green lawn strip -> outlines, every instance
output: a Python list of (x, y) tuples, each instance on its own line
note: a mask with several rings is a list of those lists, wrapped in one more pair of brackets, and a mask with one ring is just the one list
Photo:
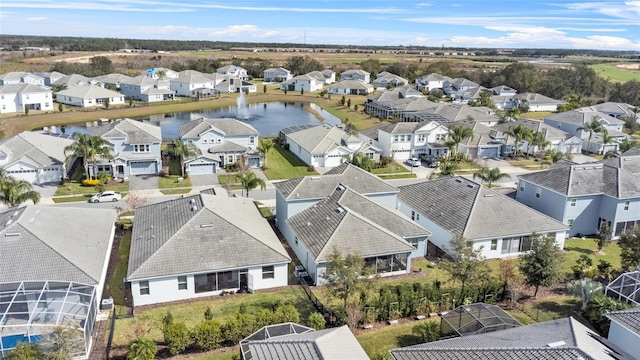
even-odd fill
[(157, 342), (163, 341), (162, 328), (162, 319), (169, 310), (176, 321), (185, 321), (188, 328), (192, 328), (204, 319), (204, 313), (207, 307), (210, 307), (214, 318), (222, 321), (239, 310), (241, 304), (245, 305), (247, 313), (251, 314), (263, 309), (272, 309), (273, 305), (278, 303), (294, 305), (301, 314), (301, 318), (306, 319), (310, 313), (315, 311), (303, 290), (298, 286), (293, 286), (273, 291), (258, 292), (253, 294), (239, 294), (223, 297), (216, 297), (211, 300), (196, 300), (185, 303), (163, 306), (156, 308), (141, 311), (135, 317), (116, 320), (113, 342), (114, 346), (126, 346), (131, 339), (135, 338), (136, 324), (152, 328), (148, 337)]
[(170, 195), (185, 194), (191, 192), (192, 188), (176, 188), (174, 189), (166, 189), (160, 190), (161, 193), (165, 195)]
[(554, 113), (552, 112), (543, 111), (540, 111), (536, 112), (532, 112), (524, 113), (520, 115), (523, 118), (535, 120), (542, 120), (542, 118), (550, 115)]
[(179, 175), (171, 175), (164, 177), (158, 177), (158, 188), (161, 189), (185, 188), (192, 186), (191, 182), (189, 178), (183, 178), (182, 183), (177, 180), (182, 177)]
[(180, 177), (182, 173), (181, 170), (181, 165), (179, 159), (175, 157), (172, 157), (169, 161), (168, 170), (170, 175), (180, 175)]
[(273, 214), (268, 207), (261, 203), (256, 201), (255, 204), (257, 206), (263, 217), (268, 218), (272, 217), (273, 215)]
[(388, 180), (399, 179), (414, 178), (418, 177), (416, 176), (418, 175), (409, 173), (410, 174), (394, 174), (386, 175), (384, 174), (378, 175), (381, 179)]
[(372, 169), (370, 173), (378, 175), (388, 174), (409, 173), (410, 171), (403, 166), (399, 164), (395, 163), (393, 163), (388, 166), (381, 168)]
[(360, 344), (368, 355), (373, 358), (375, 354), (384, 353), (388, 353), (388, 350), (414, 345), (423, 342), (418, 336), (412, 334), (412, 328), (422, 321), (434, 321), (432, 320), (419, 320), (393, 325), (388, 325), (381, 328), (369, 329), (356, 336)]
[[(94, 186), (84, 186), (80, 183), (75, 182), (71, 182), (64, 185), (59, 185), (54, 195), (54, 196), (77, 195), (90, 194), (94, 194), (99, 193)], [(109, 185), (105, 186), (105, 191), (112, 191), (125, 192), (129, 190), (129, 183), (120, 183), (117, 185)]]
[(613, 64), (595, 64), (589, 66), (595, 70), (597, 74), (614, 82), (626, 82), (632, 80), (640, 81), (640, 71), (636, 70), (626, 69), (620, 68)]
[(117, 254), (118, 258), (117, 265), (109, 286), (109, 291), (114, 301), (115, 305), (125, 306), (126, 305), (124, 293), (121, 287), (124, 285), (123, 280), (126, 276), (128, 267), (130, 244), (131, 246), (131, 231), (127, 231), (120, 241), (118, 252)]
[(274, 180), (289, 179), (302, 176), (313, 175), (318, 175), (318, 172), (308, 170), (308, 166), (300, 159), (292, 153), (279, 146), (274, 146), (273, 150), (269, 153), (268, 164), (268, 169), (264, 170), (264, 173), (269, 180)]
[(80, 195), (78, 196), (71, 196), (57, 197), (53, 197), (52, 200), (55, 203), (60, 203), (81, 202), (87, 202), (91, 199), (91, 195)]
[(535, 324), (536, 322), (535, 320), (530, 317), (530, 316), (523, 312), (518, 310), (506, 310), (504, 311), (516, 320), (522, 325), (526, 325)]
[(224, 348), (216, 350), (213, 354), (207, 354), (200, 356), (193, 356), (189, 355), (189, 359), (198, 360), (234, 360), (238, 354), (240, 350), (236, 347), (227, 347), (229, 348)]

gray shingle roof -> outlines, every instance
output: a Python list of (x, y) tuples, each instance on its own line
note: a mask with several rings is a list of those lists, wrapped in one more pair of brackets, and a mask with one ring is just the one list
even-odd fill
[(399, 187), (400, 191), (398, 199), (409, 206), (441, 227), (454, 234), (463, 236), (468, 239), (481, 239), (529, 234), (536, 232), (547, 232), (568, 230), (567, 226), (508, 197), (463, 177), (444, 177), (439, 179)]
[(0, 233), (0, 283), (33, 280), (47, 280), (74, 281), (87, 284), (99, 284), (110, 248), (116, 214), (114, 210), (64, 207), (38, 206), (26, 206), (26, 207), (7, 209), (0, 212), (0, 223), (4, 225)]
[(199, 136), (207, 131), (212, 130), (220, 133), (226, 136), (252, 136), (250, 135), (258, 136), (258, 131), (253, 126), (238, 120), (230, 118), (219, 118), (215, 119), (201, 118), (186, 123), (179, 126), (179, 130), (181, 138), (198, 138)]
[(511, 360), (515, 359), (522, 360), (538, 360), (542, 359), (549, 360), (564, 360), (593, 359), (577, 348), (564, 348), (560, 349), (544, 348), (525, 348), (521, 349), (511, 348), (509, 349), (459, 349), (431, 350), (427, 352), (423, 350), (409, 349), (405, 350), (403, 349), (393, 350), (392, 355), (395, 360), (477, 360), (481, 359), (486, 360)]
[(130, 144), (144, 144), (158, 142), (162, 140), (161, 131), (161, 127), (131, 119), (125, 118), (94, 128), (93, 133), (104, 138), (119, 137), (126, 137), (125, 143)]
[(349, 139), (349, 134), (339, 127), (327, 124), (323, 124), (312, 127), (298, 130), (287, 134), (287, 137), (294, 141), (304, 149), (311, 154), (324, 154), (338, 147), (346, 145), (346, 140)]
[(229, 269), (267, 264), (288, 263), (290, 259), (282, 245), (269, 225), (249, 199), (201, 194), (136, 208), (136, 220), (133, 230), (128, 272), (128, 280)]
[(4, 140), (0, 144), (0, 151), (8, 155), (7, 161), (5, 167), (19, 161), (24, 161), (37, 166), (43, 167), (55, 165), (60, 165), (65, 162), (66, 156), (63, 149), (73, 143), (73, 140), (34, 132), (23, 132), (19, 134)]
[(558, 122), (578, 125), (582, 126), (593, 121), (594, 117), (600, 121), (605, 121), (609, 124), (623, 124), (623, 121), (599, 111), (595, 108), (591, 107), (585, 107), (579, 109), (558, 113), (547, 116), (544, 118)]
[(6, 94), (27, 93), (47, 93), (52, 94), (51, 90), (38, 85), (31, 84), (25, 83), (17, 83), (19, 84), (14, 84), (0, 85), (0, 94)]
[(613, 321), (615, 321), (620, 324), (639, 335), (640, 335), (640, 308), (637, 307), (635, 308), (611, 312), (607, 314), (607, 317)]
[(558, 100), (536, 93), (529, 93), (525, 93), (517, 94), (512, 97), (515, 99), (522, 100), (526, 100), (529, 105), (533, 105), (537, 106), (544, 105), (555, 105), (566, 104), (567, 102), (562, 100)]
[(338, 82), (329, 86), (328, 88), (343, 89), (354, 89), (369, 90), (373, 90), (373, 85), (364, 82), (358, 79), (346, 79)]
[(622, 154), (622, 155), (603, 160), (603, 163), (615, 167), (621, 168), (631, 173), (640, 175), (640, 147), (635, 147), (631, 149)]
[(325, 199), (298, 213), (286, 220), (292, 230), (317, 262), (326, 261), (335, 246), (341, 253), (357, 253), (365, 257), (369, 256), (407, 252), (415, 250), (412, 246), (405, 241), (403, 237), (427, 237), (431, 233), (394, 211), (382, 206), (342, 185), (338, 185), (331, 195)]
[(246, 152), (248, 149), (243, 146), (237, 144), (226, 140), (221, 143), (211, 147), (207, 150), (210, 153), (218, 153), (239, 152)]
[(546, 139), (567, 139), (573, 136), (564, 131), (560, 130), (555, 127), (551, 126), (540, 121), (531, 120), (527, 119), (517, 119), (517, 120), (495, 125), (491, 128), (504, 132), (508, 131), (510, 127), (514, 127), (520, 124), (536, 132), (540, 132), (544, 134)]
[(86, 99), (109, 98), (117, 98), (125, 96), (120, 93), (109, 90), (96, 85), (79, 85), (75, 86), (69, 86), (67, 89), (56, 92), (56, 97), (65, 96)]
[(352, 189), (360, 194), (366, 195), (371, 194), (395, 193), (399, 190), (378, 177), (366, 171), (348, 163), (344, 163), (330, 170), (321, 176), (313, 176), (301, 177), (274, 183), (275, 188), (288, 200), (295, 199), (320, 199), (329, 196), (334, 190), (338, 184), (342, 184)]

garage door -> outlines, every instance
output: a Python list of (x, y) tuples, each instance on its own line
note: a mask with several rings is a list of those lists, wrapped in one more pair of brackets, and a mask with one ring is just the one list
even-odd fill
[(37, 171), (35, 170), (26, 170), (22, 171), (7, 171), (7, 174), (19, 180), (24, 180), (32, 184), (38, 183), (37, 182)]
[(479, 152), (478, 157), (483, 158), (497, 158), (499, 154), (498, 153), (498, 148), (493, 147), (491, 148), (479, 148)]
[(260, 158), (249, 158), (248, 162), (248, 166), (251, 168), (259, 168), (260, 166)]
[(48, 168), (43, 171), (40, 175), (39, 179), (40, 183), (47, 183), (60, 182), (61, 178), (61, 171), (57, 169), (53, 168)]
[(158, 173), (155, 161), (132, 161), (130, 163), (131, 175), (148, 174), (156, 174)]
[(203, 175), (212, 174), (216, 173), (216, 164), (206, 163), (204, 164), (190, 164), (188, 168), (188, 171), (190, 175)]

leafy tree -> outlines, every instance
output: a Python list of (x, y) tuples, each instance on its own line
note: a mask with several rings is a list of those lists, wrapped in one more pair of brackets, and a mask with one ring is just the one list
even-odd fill
[(567, 285), (567, 289), (570, 294), (579, 297), (581, 301), (581, 311), (586, 311), (588, 302), (592, 299), (595, 295), (603, 293), (603, 288), (601, 284), (588, 278), (584, 278), (572, 281)]
[(266, 94), (267, 92), (267, 85), (263, 85), (263, 93)]
[(602, 134), (602, 150), (599, 154), (607, 155), (608, 152), (609, 156), (607, 157), (611, 157), (616, 151), (617, 150), (610, 150), (606, 152), (605, 151), (605, 145), (614, 143), (616, 138), (609, 134), (608, 130), (604, 127), (601, 132)]
[(39, 193), (35, 191), (30, 183), (24, 180), (19, 180), (7, 174), (4, 168), (0, 168), (0, 202), (10, 207), (14, 207), (31, 200), (35, 205), (39, 202), (41, 197)]
[(587, 123), (586, 123), (581, 127), (577, 128), (578, 131), (582, 130), (583, 131), (589, 132), (587, 153), (589, 153), (591, 149), (590, 145), (592, 139), (593, 133), (601, 133), (604, 129), (604, 127), (602, 123), (597, 117), (598, 116), (594, 116), (591, 122)]
[(91, 76), (93, 77), (107, 74), (115, 72), (112, 61), (108, 57), (102, 56), (94, 56), (89, 61), (89, 71)]
[(347, 155), (347, 161), (353, 165), (363, 169), (370, 172), (374, 167), (375, 165), (374, 161), (363, 153), (361, 152), (356, 152), (349, 158)]
[(334, 248), (328, 258), (325, 272), (322, 276), (326, 287), (331, 295), (341, 301), (343, 310), (346, 310), (350, 299), (358, 300), (372, 288), (378, 280), (374, 268), (365, 266), (365, 262), (363, 257), (354, 253), (349, 253), (343, 256), (337, 248)]
[(453, 176), (455, 175), (455, 171), (458, 170), (459, 166), (458, 164), (452, 161), (445, 161), (439, 164), (439, 172), (433, 172), (430, 176), (430, 178), (433, 178), (445, 176)]
[(347, 108), (351, 108), (351, 100), (350, 97), (347, 101)]
[(482, 248), (474, 249), (473, 244), (473, 240), (468, 240), (461, 236), (456, 236), (450, 240), (448, 255), (452, 258), (443, 260), (441, 263), (442, 268), (450, 274), (453, 280), (461, 282), (461, 294), (464, 294), (466, 285), (474, 285), (479, 281), (488, 277), (488, 269), (483, 261)]
[(345, 106), (346, 100), (345, 96), (343, 95), (340, 101), (341, 106)]
[(274, 320), (279, 323), (283, 323), (287, 322), (298, 323), (300, 322), (300, 315), (298, 310), (291, 304), (285, 304), (278, 306), (274, 314)]
[(606, 336), (608, 332), (610, 323), (607, 317), (606, 319), (606, 314), (612, 311), (622, 310), (628, 308), (629, 305), (602, 294), (596, 294), (587, 302), (586, 314), (588, 319), (602, 334)]
[[(536, 154), (535, 150), (537, 147), (538, 151), (542, 150), (543, 151), (552, 143), (546, 139), (544, 134), (541, 132), (533, 132), (531, 138), (529, 142), (529, 147), (533, 147), (535, 152), (534, 155)], [(529, 153), (529, 150), (527, 150), (527, 157)]]
[(586, 277), (592, 278), (594, 274), (593, 269), (593, 260), (589, 256), (585, 254), (581, 254), (574, 265), (570, 266), (573, 272), (575, 278), (578, 279)]
[(612, 237), (612, 233), (611, 228), (608, 221), (604, 221), (601, 226), (597, 233), (597, 235), (594, 239), (597, 245), (599, 253), (606, 246), (611, 243)]
[(545, 159), (553, 164), (554, 164), (563, 159), (566, 159), (571, 160), (571, 157), (572, 158), (570, 154), (566, 154), (557, 150), (553, 149), (549, 149), (545, 151)]
[(509, 174), (502, 173), (498, 167), (493, 168), (483, 167), (474, 173), (473, 176), (474, 180), (476, 177), (481, 179), (483, 182), (487, 182), (490, 189), (493, 182), (497, 181), (501, 179), (509, 179), (511, 178)]
[(78, 133), (74, 133), (73, 138), (74, 136), (75, 141), (64, 149), (64, 153), (66, 154), (66, 160), (68, 161), (73, 158), (82, 158), (85, 177), (89, 178), (89, 164), (95, 164), (98, 157), (108, 160), (112, 160), (114, 158), (112, 154), (112, 149), (109, 145), (108, 141), (99, 136)]
[(368, 59), (360, 63), (360, 68), (365, 71), (368, 72), (374, 77), (379, 73), (381, 72), (382, 66), (379, 60), (377, 59)]
[(412, 332), (416, 335), (420, 337), (423, 342), (430, 342), (438, 340), (440, 335), (440, 327), (438, 323), (434, 321), (428, 320), (420, 323), (416, 325), (412, 328)]
[(37, 343), (18, 342), (17, 346), (6, 355), (6, 360), (38, 360), (42, 359), (43, 355), (40, 348)]
[(173, 155), (179, 158), (181, 171), (181, 176), (184, 177), (185, 173), (185, 159), (197, 156), (199, 152), (196, 146), (188, 142), (184, 142), (179, 139), (174, 139), (172, 144), (173, 146), (169, 148), (169, 152)]
[(172, 319), (168, 322), (164, 324), (163, 329), (164, 341), (169, 349), (170, 353), (174, 356), (182, 352), (191, 345), (191, 339), (188, 328), (185, 323), (181, 321), (179, 322)]
[(136, 337), (128, 344), (127, 360), (150, 360), (155, 359), (157, 352), (157, 347), (155, 341), (147, 337)]
[(106, 98), (104, 102), (104, 105), (105, 109), (108, 109), (110, 105), (110, 99), (108, 98)]
[(316, 330), (321, 330), (325, 329), (326, 324), (326, 320), (324, 316), (318, 312), (314, 312), (310, 314), (307, 322), (309, 327), (310, 327)]
[(259, 139), (258, 150), (263, 154), (264, 158), (264, 167), (267, 167), (267, 163), (268, 155), (271, 151), (275, 145), (274, 141), (270, 139)]
[(614, 84), (614, 89), (613, 89), (609, 98), (609, 101), (626, 103), (637, 107), (640, 106), (640, 82), (634, 79), (620, 84), (621, 83)]
[(467, 138), (473, 139), (474, 135), (473, 133), (473, 129), (470, 127), (459, 125), (454, 125), (449, 128), (448, 138), (453, 142), (453, 150), (451, 153), (451, 157), (456, 158), (458, 147), (463, 140)]
[(303, 94), (304, 96), (304, 88), (301, 87), (300, 92), (301, 97)]
[(630, 231), (623, 232), (620, 236), (618, 243), (621, 249), (621, 261), (623, 270), (628, 270), (634, 268), (640, 264), (640, 226), (636, 226)]
[(525, 254), (521, 256), (518, 267), (525, 279), (526, 284), (535, 287), (534, 297), (536, 297), (540, 286), (550, 286), (558, 279), (560, 273), (559, 268), (562, 261), (562, 254), (560, 249), (556, 243), (554, 237), (550, 235), (544, 236), (533, 234), (531, 236), (531, 250)]
[(24, 111), (25, 115), (29, 115), (30, 110), (29, 106), (25, 106), (24, 109)]
[(292, 74), (299, 75), (308, 73), (312, 71), (320, 71), (324, 69), (323, 64), (316, 60), (308, 56), (293, 56), (286, 61), (284, 67), (290, 70)]
[(619, 145), (619, 150), (622, 154), (623, 153), (629, 150), (634, 147), (640, 147), (640, 142), (632, 140), (628, 138), (622, 141)]
[(207, 351), (215, 349), (219, 347), (223, 341), (222, 335), (221, 324), (215, 320), (204, 320), (195, 326), (195, 327), (192, 331), (192, 338), (194, 345), (203, 351)]
[(514, 126), (510, 126), (508, 130), (504, 133), (514, 138), (514, 158), (518, 156), (520, 149), (519, 147), (523, 140), (527, 140), (531, 138), (532, 134), (531, 130), (522, 124), (518, 124)]
[(243, 171), (236, 173), (236, 177), (239, 181), (244, 192), (246, 192), (246, 197), (250, 196), (249, 195), (249, 191), (254, 189), (259, 186), (261, 190), (265, 190), (266, 184), (264, 180), (256, 176), (256, 174), (251, 171)]

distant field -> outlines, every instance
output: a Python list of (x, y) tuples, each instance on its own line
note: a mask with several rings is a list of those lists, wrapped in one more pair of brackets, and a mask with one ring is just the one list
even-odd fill
[(623, 68), (619, 67), (614, 64), (598, 64), (589, 66), (592, 68), (601, 76), (615, 82), (626, 82), (632, 80), (640, 81), (640, 68), (636, 69), (627, 68)]

